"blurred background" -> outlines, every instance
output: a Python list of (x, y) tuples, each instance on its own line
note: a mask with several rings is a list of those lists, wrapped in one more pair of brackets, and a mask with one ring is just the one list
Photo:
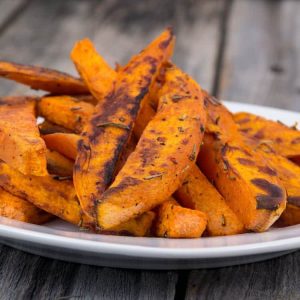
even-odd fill
[[(0, 0), (0, 58), (26, 64), (32, 64), (49, 67), (76, 74), (75, 70), (69, 58), (69, 54), (75, 41), (84, 37), (92, 39), (100, 53), (113, 65), (117, 62), (122, 64), (126, 62), (130, 56), (138, 52), (167, 26), (173, 26), (177, 39), (174, 58), (174, 62), (195, 78), (201, 86), (222, 99), (266, 105), (300, 111), (300, 1), (292, 0), (277, 1), (257, 0), (204, 0), (200, 1), (160, 0), (143, 1), (133, 0), (67, 0), (63, 1), (13, 0)], [(33, 93), (26, 88), (1, 79), (0, 83), (1, 95), (29, 93)]]

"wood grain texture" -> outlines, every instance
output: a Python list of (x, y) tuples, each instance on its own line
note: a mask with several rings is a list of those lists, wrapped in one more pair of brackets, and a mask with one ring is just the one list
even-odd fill
[(247, 299), (251, 300), (262, 299), (292, 300), (300, 298), (300, 266), (300, 251), (278, 258), (258, 263), (217, 269), (192, 271), (189, 279), (186, 300), (204, 299), (208, 299), (212, 300), (217, 299), (227, 300), (238, 299)]
[(236, 101), (241, 101), (290, 109), (300, 110), (300, 20), (299, 16), (300, 12), (300, 2), (291, 0), (281, 1), (258, 1), (246, 0), (244, 1), (234, 1), (228, 24), (226, 45), (225, 50), (224, 67), (221, 71), (221, 79), (220, 98)]
[(0, 300), (21, 299), (121, 299), (173, 299), (175, 292), (175, 286), (177, 279), (176, 272), (166, 272), (123, 270), (97, 267), (68, 263), (50, 259), (43, 258), (6, 247), (2, 246), (0, 250), (0, 285), (1, 283), (0, 296)]
[[(215, 62), (218, 46), (218, 33), (220, 18), (222, 14), (224, 5), (222, 0), (190, 1), (174, 1), (170, 0), (164, 1), (155, 0), (151, 1), (133, 1), (129, 0), (119, 1), (115, 0), (107, 1), (74, 1), (33, 1), (23, 14), (0, 38), (1, 51), (0, 58), (24, 63), (41, 65), (54, 68), (76, 74), (72, 63), (69, 58), (69, 54), (75, 41), (87, 36), (93, 40), (98, 50), (112, 66), (115, 62), (126, 63), (129, 57), (142, 49), (147, 43), (161, 32), (163, 28), (170, 25), (174, 27), (177, 37), (177, 42), (174, 60), (187, 72), (194, 76), (205, 88), (211, 89), (213, 82)], [(29, 90), (20, 85), (0, 80), (1, 94), (22, 93)]]

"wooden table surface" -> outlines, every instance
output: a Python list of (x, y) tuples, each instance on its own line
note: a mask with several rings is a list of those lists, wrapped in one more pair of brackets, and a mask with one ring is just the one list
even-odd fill
[[(112, 65), (116, 62), (124, 63), (134, 53), (145, 45), (167, 25), (173, 25), (177, 36), (177, 42), (174, 61), (197, 80), (202, 86), (223, 99), (267, 105), (300, 111), (300, 2), (292, 0), (280, 1), (245, 0), (213, 0), (199, 1), (161, 0), (142, 1), (124, 0), (82, 1), (78, 0), (54, 1), (0, 0), (0, 58), (25, 63), (46, 66), (76, 74), (69, 57), (69, 53), (75, 41), (88, 35), (95, 43), (97, 48)], [(0, 299), (185, 299), (300, 299), (300, 251), (280, 258), (254, 264), (216, 269), (187, 271), (144, 271), (104, 268), (62, 262), (29, 254), (0, 245)], [(27, 88), (0, 80), (1, 95), (30, 93)]]

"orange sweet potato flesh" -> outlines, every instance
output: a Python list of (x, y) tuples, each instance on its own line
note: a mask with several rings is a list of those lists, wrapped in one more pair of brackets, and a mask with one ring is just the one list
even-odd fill
[(205, 230), (207, 223), (207, 216), (203, 212), (186, 208), (181, 207), (172, 197), (158, 207), (156, 211), (157, 213), (157, 217), (154, 232), (157, 237), (174, 238), (198, 238), (202, 235)]
[(2, 98), (0, 101), (0, 158), (24, 174), (43, 176), (47, 175), (46, 148), (45, 144), (39, 133), (38, 127), (36, 123), (35, 110), (35, 98), (32, 99), (28, 97), (17, 97), (13, 98)]
[(279, 122), (272, 121), (256, 115), (250, 113), (242, 112), (233, 115), (235, 121), (239, 126), (239, 128), (242, 133), (246, 133), (249, 137), (253, 138), (253, 141), (259, 143), (267, 143), (279, 154), (285, 157), (292, 158), (296, 157), (300, 157), (300, 131), (296, 130), (295, 128), (291, 128)]
[[(169, 48), (173, 46), (173, 35), (170, 30), (166, 30), (139, 54), (133, 57), (127, 65), (118, 74), (117, 79), (111, 90), (103, 93), (105, 96), (102, 102), (96, 107), (96, 111), (82, 133), (82, 139), (78, 145), (78, 154), (74, 168), (74, 183), (79, 199), (84, 211), (95, 219), (96, 214), (95, 206), (97, 201), (108, 186), (110, 185), (114, 178), (117, 164), (132, 134), (133, 126), (139, 111), (141, 102), (151, 87), (162, 65), (168, 58)], [(98, 79), (93, 82), (96, 87)], [(100, 102), (100, 96), (94, 95), (99, 98)]]
[(76, 134), (70, 133), (52, 133), (54, 134), (49, 134), (42, 136), (46, 144), (48, 149), (56, 151), (68, 158), (74, 160), (76, 159), (77, 153), (77, 145), (80, 139), (80, 136)]
[(75, 65), (81, 77), (84, 81), (92, 95), (100, 102), (104, 99), (111, 90), (113, 85), (117, 78), (117, 72), (111, 68), (97, 51), (92, 43), (89, 39), (85, 38), (75, 44), (71, 53), (71, 58)]
[[(79, 204), (73, 184), (68, 180), (56, 180), (49, 176), (40, 177), (32, 176), (26, 176), (13, 169), (5, 163), (0, 160), (0, 186), (8, 192), (18, 197), (22, 197), (36, 206), (72, 224), (94, 229), (90, 219), (84, 215)], [(151, 227), (154, 217), (153, 213), (147, 213), (134, 220), (129, 220), (127, 223), (121, 224), (117, 227), (111, 229), (110, 233), (126, 233), (132, 235), (140, 236), (147, 235)]]
[(238, 218), (242, 221), (246, 229), (254, 231), (263, 231), (268, 229), (278, 218), (284, 210), (286, 205), (286, 192), (279, 178), (268, 172), (263, 171), (267, 168), (272, 169), (265, 155), (254, 151), (243, 142), (243, 138), (233, 120), (231, 115), (224, 106), (219, 103), (213, 98), (206, 94), (205, 102), (208, 113), (208, 117), (207, 132), (204, 138), (204, 145), (198, 158), (198, 162), (203, 172), (215, 185), (233, 211), (237, 214)]
[(80, 101), (73, 97), (69, 96), (54, 96), (52, 97), (44, 97), (40, 100), (38, 104), (38, 108), (39, 114), (51, 122), (59, 125), (78, 133), (82, 131), (83, 126), (87, 121), (90, 117), (94, 111), (94, 105), (83, 101)]
[(191, 167), (195, 162), (200, 147), (203, 132), (200, 128), (204, 127), (206, 114), (203, 105), (201, 89), (192, 79), (177, 68), (173, 67), (166, 70), (166, 81), (160, 92), (160, 102), (157, 113), (153, 119), (149, 122), (138, 143), (135, 150), (129, 157), (113, 183), (98, 201), (97, 206), (97, 219), (99, 228), (108, 229), (144, 212), (150, 210), (170, 197), (182, 183)]
[(0, 216), (9, 218), (28, 223), (37, 224), (42, 224), (52, 219), (53, 216), (38, 208), (29, 202), (19, 197), (15, 196), (0, 188)]
[(29, 86), (33, 89), (38, 90), (42, 90), (50, 92), (53, 94), (83, 94), (88, 92), (87, 88), (81, 80), (70, 75), (65, 73), (50, 69), (36, 66), (24, 65), (6, 61), (0, 61), (0, 76), (17, 82)]
[(49, 173), (51, 174), (58, 175), (64, 177), (68, 177), (72, 178), (73, 174), (73, 161), (65, 157), (61, 154), (59, 152), (47, 149), (46, 158), (47, 156), (47, 168)]
[(242, 223), (228, 205), (222, 196), (203, 174), (197, 166), (193, 166), (189, 174), (180, 188), (176, 191), (175, 196), (178, 201), (185, 207), (198, 210), (205, 213), (208, 219), (206, 231), (209, 236), (220, 236), (237, 234), (242, 233), (245, 231), (244, 227)]

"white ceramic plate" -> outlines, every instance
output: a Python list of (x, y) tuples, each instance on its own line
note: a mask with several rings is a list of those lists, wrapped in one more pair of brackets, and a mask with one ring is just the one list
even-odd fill
[[(181, 240), (174, 239), (125, 237), (98, 235), (79, 231), (76, 227), (59, 220), (52, 221), (42, 226), (28, 224), (0, 217), (0, 241), (4, 244), (32, 253), (52, 258), (94, 265), (126, 268), (147, 269), (185, 269), (218, 267), (259, 261), (282, 255), (300, 249), (300, 225), (283, 228), (272, 228), (266, 233), (249, 233), (232, 236)], [(225, 102), (233, 112), (242, 111), (252, 112), (291, 125), (300, 120), (300, 114), (278, 109), (231, 102)]]

